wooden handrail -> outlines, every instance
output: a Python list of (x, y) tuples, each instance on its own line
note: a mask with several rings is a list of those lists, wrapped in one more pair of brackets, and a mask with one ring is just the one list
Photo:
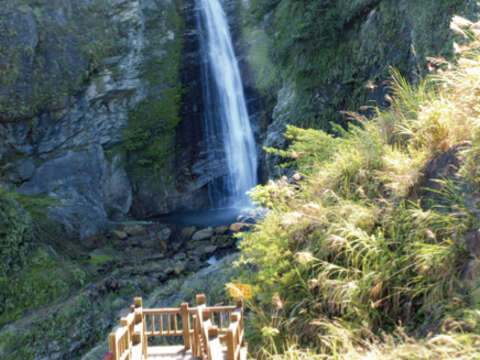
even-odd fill
[(242, 349), (245, 345), (243, 325), (243, 306), (241, 302), (234, 306), (221, 306), (207, 307), (205, 295), (197, 295), (197, 307), (189, 307), (188, 303), (184, 303), (178, 308), (168, 308), (142, 309), (142, 298), (135, 298), (134, 303), (131, 307), (131, 313), (121, 319), (119, 328), (109, 336), (109, 351), (102, 360), (148, 360), (148, 337), (170, 337), (174, 336), (183, 337), (185, 351), (192, 349), (191, 354), (204, 360), (217, 360), (224, 359), (225, 346), (221, 344), (226, 342), (227, 360), (240, 360)]
[(241, 350), (245, 345), (244, 333), (243, 314), (241, 311), (232, 314), (232, 321), (226, 333), (227, 356), (227, 360), (239, 360), (241, 355)]

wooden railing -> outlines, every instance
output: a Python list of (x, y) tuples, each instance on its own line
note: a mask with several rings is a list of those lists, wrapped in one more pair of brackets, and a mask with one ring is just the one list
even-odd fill
[(101, 360), (148, 360), (148, 339), (158, 337), (183, 337), (184, 352), (190, 350), (192, 355), (203, 360), (211, 360), (224, 359), (225, 352), (228, 360), (239, 360), (241, 355), (241, 349), (246, 347), (244, 338), (243, 305), (240, 300), (236, 306), (221, 306), (207, 307), (205, 295), (197, 295), (197, 307), (189, 307), (188, 303), (184, 303), (178, 308), (142, 309), (142, 298), (135, 298), (134, 303), (131, 307), (131, 313), (126, 317), (121, 319), (121, 327), (109, 335), (109, 346), (110, 350)]
[(131, 308), (131, 313), (120, 321), (121, 327), (109, 335), (109, 353), (105, 360), (135, 360), (139, 359), (143, 360), (147, 360), (147, 342), (145, 334), (145, 323), (143, 320), (142, 298), (134, 298), (134, 304)]
[(232, 316), (232, 321), (226, 333), (227, 360), (239, 360), (241, 357), (241, 351), (244, 346), (245, 348), (245, 338), (244, 329), (243, 318), (242, 314), (234, 313)]
[[(143, 309), (143, 319), (146, 326), (146, 334), (147, 338), (152, 337), (162, 337), (183, 336), (185, 349), (190, 349), (191, 337), (193, 333), (190, 329), (190, 311), (188, 303), (183, 303), (180, 308), (148, 309)], [(178, 327), (180, 323), (182, 327)]]

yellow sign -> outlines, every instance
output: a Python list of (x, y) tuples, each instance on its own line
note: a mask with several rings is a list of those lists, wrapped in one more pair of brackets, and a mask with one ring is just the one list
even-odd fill
[(252, 297), (252, 289), (250, 285), (244, 284), (231, 284), (231, 283), (226, 285), (229, 290), (231, 298), (242, 299), (251, 299)]

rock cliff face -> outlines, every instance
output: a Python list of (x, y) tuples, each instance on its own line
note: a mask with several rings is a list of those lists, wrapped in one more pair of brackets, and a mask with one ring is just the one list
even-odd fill
[(121, 132), (128, 122), (128, 110), (144, 96), (139, 68), (143, 57), (145, 20), (140, 1), (30, 1), (16, 0), (0, 4), (2, 16), (0, 26), (2, 30), (0, 64), (9, 71), (2, 72), (2, 81), (0, 105), (0, 172), (2, 182), (15, 186), (23, 194), (51, 196), (60, 200), (61, 206), (51, 210), (51, 217), (62, 222), (85, 237), (96, 233), (110, 216), (128, 213), (132, 200), (132, 187), (125, 170), (120, 167), (118, 157), (108, 161), (105, 150), (121, 140)]
[[(268, 127), (264, 134), (264, 146), (283, 148), (287, 142), (282, 135), (286, 124), (293, 124), (298, 126), (330, 129), (331, 122), (347, 125), (348, 119), (341, 111), (359, 111), (368, 115), (374, 106), (384, 107), (389, 105), (386, 97), (391, 68), (395, 68), (410, 81), (414, 82), (428, 72), (428, 57), (442, 56), (448, 58), (453, 56), (453, 34), (449, 29), (450, 20), (455, 13), (471, 18), (477, 18), (478, 7), (475, 1), (465, 0), (445, 0), (432, 2), (373, 0), (306, 1), (280, 0), (238, 0), (234, 1), (240, 9), (238, 19), (241, 36), (239, 43), (244, 62), (250, 70), (249, 82), (262, 96)], [(263, 170), (267, 177), (278, 175), (281, 171), (276, 166), (279, 161), (275, 156), (264, 154)], [(371, 108), (362, 110), (365, 105)]]
[[(185, 86), (192, 76), (185, 68), (194, 68), (195, 49), (188, 48), (188, 38), (182, 16), (189, 13), (183, 1), (143, 0), (84, 0), (40, 1), (14, 0), (0, 4), (0, 64), (1, 70), (0, 105), (0, 181), (24, 194), (57, 198), (61, 205), (50, 209), (50, 218), (65, 224), (69, 230), (86, 238), (100, 231), (109, 219), (119, 219), (132, 214), (138, 217), (153, 216), (181, 208), (201, 207), (207, 203), (202, 181), (198, 183), (188, 171), (193, 161), (190, 155), (196, 151), (186, 146), (182, 149), (176, 146), (199, 142), (197, 118), (189, 122), (197, 128), (190, 134), (182, 127), (176, 130)], [(179, 77), (179, 69), (190, 75)], [(182, 50), (187, 60), (182, 62)]]
[[(13, 0), (0, 3), (0, 183), (28, 195), (53, 197), (59, 204), (49, 210), (49, 217), (64, 224), (73, 233), (87, 238), (101, 231), (108, 221), (131, 217), (146, 218), (184, 209), (198, 209), (208, 206), (206, 183), (224, 173), (225, 167), (220, 162), (213, 173), (207, 173), (201, 122), (202, 111), (200, 59), (194, 0)], [(249, 110), (262, 160), (260, 172), (263, 180), (279, 174), (278, 159), (261, 151), (262, 146), (284, 147), (286, 142), (282, 134), (286, 123), (327, 128), (329, 120), (346, 124), (339, 110), (358, 110), (361, 105), (387, 105), (384, 99), (390, 66), (396, 67), (413, 81), (426, 67), (425, 56), (451, 55), (451, 37), (447, 26), (453, 13), (474, 14), (476, 2), (467, 0), (445, 0), (425, 5), (414, 1), (400, 2), (366, 0), (327, 2), (324, 7), (316, 8), (316, 2), (283, 0), (266, 1), (224, 0), (244, 81)], [(305, 14), (316, 15), (312, 23)]]

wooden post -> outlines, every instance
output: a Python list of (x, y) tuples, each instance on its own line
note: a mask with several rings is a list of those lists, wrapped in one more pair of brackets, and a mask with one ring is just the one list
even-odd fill
[(202, 310), (202, 317), (203, 321), (205, 321), (209, 320), (210, 316), (210, 310), (207, 308), (206, 308)]
[(141, 308), (142, 306), (142, 298), (140, 297), (136, 297), (135, 296), (134, 301), (135, 308)]
[(113, 360), (118, 360), (118, 353), (116, 339), (116, 335), (115, 333), (111, 333), (109, 336), (109, 348), (112, 353)]
[(227, 355), (227, 360), (235, 360), (235, 352), (236, 348), (233, 329), (231, 329), (229, 328), (226, 333), (226, 337)]
[(142, 322), (142, 316), (143, 318), (142, 309), (140, 308), (135, 310), (135, 318), (134, 320), (135, 324), (138, 324)]
[(205, 305), (206, 303), (206, 298), (204, 294), (197, 294), (196, 297), (196, 302), (197, 306), (201, 305)]
[(218, 327), (214, 326), (210, 326), (208, 330), (208, 337), (209, 339), (216, 338), (218, 335)]
[(121, 318), (120, 322), (121, 326), (123, 326), (127, 328), (127, 348), (128, 352), (127, 359), (130, 360), (131, 358), (131, 346), (132, 342), (130, 330), (130, 327), (126, 318)]
[[(143, 308), (142, 311), (142, 353), (144, 357), (144, 360), (147, 360), (148, 358), (148, 338), (146, 334), (146, 320), (143, 316)], [(152, 323), (153, 321), (153, 315), (152, 317)]]
[(193, 315), (192, 316), (193, 329), (192, 346), (192, 353), (193, 357), (200, 357), (200, 355), (198, 351), (199, 346), (198, 341), (197, 326), (197, 322), (196, 324), (197, 318), (195, 314)]
[(185, 350), (189, 350), (191, 348), (190, 335), (190, 325), (189, 316), (188, 303), (182, 303), (181, 306), (182, 326), (184, 340), (184, 344)]
[(139, 331), (135, 331), (133, 334), (132, 338), (133, 344), (134, 345), (136, 345), (140, 344), (141, 340), (141, 333)]

